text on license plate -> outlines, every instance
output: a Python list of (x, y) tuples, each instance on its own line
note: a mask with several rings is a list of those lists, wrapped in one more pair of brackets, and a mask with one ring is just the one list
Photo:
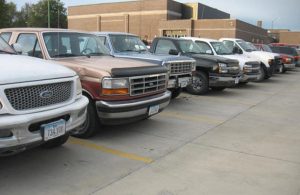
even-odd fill
[(40, 126), (42, 127), (44, 141), (47, 141), (56, 138), (65, 134), (66, 132), (66, 124), (65, 120), (61, 119), (61, 120), (51, 123)]
[(159, 107), (160, 109), (159, 105), (154, 105), (156, 106), (150, 106), (148, 114), (150, 116), (158, 113), (159, 111)]

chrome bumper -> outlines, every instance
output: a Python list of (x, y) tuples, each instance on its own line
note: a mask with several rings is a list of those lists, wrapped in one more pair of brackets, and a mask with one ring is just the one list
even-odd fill
[(109, 102), (105, 101), (96, 101), (96, 105), (98, 116), (102, 124), (107, 124), (114, 125), (128, 123), (140, 120), (149, 117), (148, 113), (150, 106), (159, 105), (159, 111), (158, 113), (168, 106), (171, 98), (171, 92), (167, 91), (162, 94), (152, 96), (139, 99), (135, 99), (127, 101), (113, 101)]
[(182, 77), (172, 78), (172, 75), (171, 77), (168, 81), (168, 89), (175, 88), (184, 88), (191, 83), (191, 74), (190, 76), (186, 76)]
[(23, 150), (31, 144), (37, 144), (38, 142), (43, 143), (43, 138), (41, 132), (42, 131), (38, 131), (30, 132), (28, 127), (33, 124), (57, 118), (65, 115), (69, 115), (70, 117), (68, 121), (66, 121), (66, 131), (68, 132), (75, 128), (79, 126), (85, 121), (86, 117), (86, 107), (88, 104), (88, 99), (83, 96), (77, 100), (73, 103), (63, 107), (51, 110), (40, 112), (28, 114), (20, 115), (7, 115), (1, 116), (0, 121), (0, 131), (11, 131), (12, 136), (5, 138), (0, 138), (0, 151), (5, 151), (6, 148), (18, 147), (18, 148)]
[(295, 69), (296, 68), (296, 64), (284, 64), (284, 68), (287, 69)]

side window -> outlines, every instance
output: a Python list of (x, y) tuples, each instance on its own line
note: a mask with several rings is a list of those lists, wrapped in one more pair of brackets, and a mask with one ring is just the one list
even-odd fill
[(11, 32), (4, 32), (0, 34), (1, 37), (7, 42), (9, 42), (10, 39), (12, 34)]
[(223, 41), (224, 45), (232, 52), (234, 48), (235, 44), (233, 41)]
[(20, 34), (17, 40), (17, 43), (21, 45), (23, 52), (22, 54), (25, 55), (41, 58), (43, 58), (43, 56), (41, 50), (40, 45), (38, 41), (37, 36), (34, 34)]
[(156, 46), (156, 48), (155, 53), (158, 54), (169, 54), (169, 52), (171, 49), (176, 50), (177, 50), (177, 49), (173, 42), (169, 40), (159, 40)]
[(201, 53), (209, 54), (212, 55), (213, 53), (212, 49), (211, 48), (207, 43), (199, 41), (197, 41), (197, 45), (200, 47), (201, 51)]

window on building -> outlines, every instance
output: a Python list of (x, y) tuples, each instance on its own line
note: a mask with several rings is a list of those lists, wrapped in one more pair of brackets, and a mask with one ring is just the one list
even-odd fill
[(27, 33), (25, 34), (21, 34), (18, 36), (17, 43), (21, 45), (22, 49), (22, 54), (25, 55), (41, 58), (43, 58), (42, 52), (36, 34)]
[(169, 40), (159, 40), (157, 44), (155, 53), (158, 54), (169, 54), (169, 51), (172, 50), (177, 50), (177, 49), (173, 42)]
[(9, 42), (10, 39), (12, 34), (11, 32), (4, 32), (0, 34), (1, 37), (7, 42)]

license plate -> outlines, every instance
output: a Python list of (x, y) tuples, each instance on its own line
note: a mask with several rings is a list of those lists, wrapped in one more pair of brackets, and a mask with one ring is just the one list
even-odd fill
[(43, 136), (45, 142), (46, 141), (56, 138), (65, 134), (66, 132), (66, 123), (64, 119), (51, 123), (40, 126), (42, 127)]
[(179, 78), (178, 81), (179, 79), (179, 83), (180, 87), (184, 88), (185, 87), (189, 84), (190, 80), (190, 78)]
[(239, 82), (240, 77), (236, 77), (235, 80), (235, 84), (238, 84)]
[(149, 117), (150, 116), (158, 113), (159, 111), (159, 107), (160, 109), (159, 105), (154, 105), (156, 106), (150, 106), (149, 111), (148, 115), (149, 113)]

